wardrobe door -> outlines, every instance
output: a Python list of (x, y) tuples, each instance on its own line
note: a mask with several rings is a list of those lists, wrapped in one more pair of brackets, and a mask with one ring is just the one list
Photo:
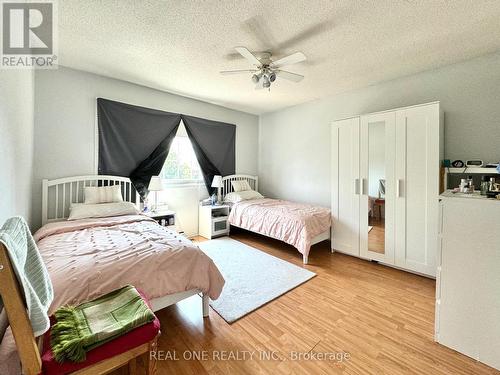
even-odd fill
[(397, 111), (396, 118), (396, 219), (395, 223), (396, 259), (396, 265), (403, 268), (431, 276), (436, 276), (436, 253), (437, 255), (439, 204), (438, 200), (439, 192), (440, 135), (440, 116), (439, 103), (413, 107)]
[(332, 128), (332, 145), (331, 149), (332, 157), (332, 184), (331, 188), (332, 194), (332, 249), (355, 256), (359, 256), (359, 190), (360, 186), (359, 181), (359, 129), (360, 119), (358, 117), (334, 122)]
[(389, 264), (394, 264), (394, 173), (395, 143), (395, 112), (384, 112), (361, 117), (360, 140), (360, 251), (361, 257), (378, 261)]

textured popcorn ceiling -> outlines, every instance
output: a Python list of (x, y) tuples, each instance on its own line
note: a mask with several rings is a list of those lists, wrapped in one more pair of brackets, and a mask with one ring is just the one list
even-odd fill
[[(464, 0), (346, 0), (318, 1), (314, 0), (220, 1), (211, 0), (131, 1), (59, 0), (59, 64), (207, 101), (243, 111), (259, 114), (471, 58), (500, 49), (500, 1)], [(219, 70), (244, 69), (249, 67), (246, 61), (234, 54), (233, 46), (245, 46), (252, 51), (273, 51), (276, 58), (301, 50), (308, 58), (307, 62), (289, 67), (290, 71), (306, 75), (299, 84), (278, 79), (270, 90), (255, 91), (249, 76), (219, 76)]]

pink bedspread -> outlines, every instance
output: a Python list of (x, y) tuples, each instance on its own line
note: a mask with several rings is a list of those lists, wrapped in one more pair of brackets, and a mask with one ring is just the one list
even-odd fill
[(299, 252), (308, 257), (312, 239), (316, 236), (328, 230), (331, 225), (331, 217), (330, 210), (326, 208), (282, 200), (265, 198), (263, 199), (248, 200), (237, 203), (233, 206), (228, 220), (230, 224), (247, 230), (268, 236), (285, 242), (297, 248)]
[(189, 240), (173, 231), (160, 226), (153, 220), (143, 215), (127, 215), (116, 217), (58, 222), (47, 224), (34, 234), (42, 257), (46, 263), (53, 283), (55, 298), (49, 313), (53, 312), (60, 306), (66, 304), (76, 304), (91, 299), (127, 284), (131, 284), (143, 290), (150, 299), (197, 288), (214, 299), (218, 299), (224, 284), (224, 279), (211, 259)]

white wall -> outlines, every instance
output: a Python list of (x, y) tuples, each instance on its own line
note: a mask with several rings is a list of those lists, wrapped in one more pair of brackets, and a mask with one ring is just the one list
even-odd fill
[(20, 215), (31, 221), (31, 206), (33, 143), (33, 100), (34, 80), (32, 71), (24, 70), (0, 70), (0, 208), (0, 227), (9, 216)]
[(330, 206), (330, 125), (333, 120), (360, 114), (439, 100), (445, 112), (445, 158), (454, 159), (481, 158), (488, 162), (500, 161), (500, 54), (493, 54), (465, 62), (376, 85), (339, 95), (307, 103), (261, 116), (259, 129), (259, 186), (265, 195)]
[[(61, 67), (57, 70), (37, 71), (35, 75), (35, 135), (34, 152), (36, 156), (34, 163), (33, 216), (35, 228), (40, 225), (41, 207), (41, 179), (46, 178), (51, 179), (60, 177), (95, 173), (94, 147), (95, 143), (96, 98), (101, 97), (156, 109), (180, 113), (236, 124), (236, 172), (257, 174), (258, 116), (232, 110), (219, 106), (137, 85), (76, 70)], [(197, 204), (199, 198), (197, 189), (187, 189), (180, 195), (182, 199)], [(189, 214), (178, 212), (180, 222)], [(186, 218), (184, 222), (191, 222), (190, 229), (195, 226), (191, 221)]]

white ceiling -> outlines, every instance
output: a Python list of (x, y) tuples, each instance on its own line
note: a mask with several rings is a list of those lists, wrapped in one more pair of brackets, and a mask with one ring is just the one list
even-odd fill
[[(500, 1), (468, 0), (322, 0), (268, 0), (264, 1), (242, 0), (228, 1), (206, 0), (151, 1), (115, 0), (59, 0), (59, 64), (74, 68), (196, 98), (251, 113), (260, 114), (334, 94), (430, 69), (500, 50)], [(270, 93), (266, 90), (255, 91), (249, 76), (219, 76), (219, 70), (244, 69), (249, 67), (247, 62), (234, 53), (233, 47), (242, 45), (253, 51), (271, 50), (275, 59), (300, 50), (309, 58), (306, 62), (290, 67), (290, 71), (306, 75), (300, 84), (279, 80), (273, 84)]]

